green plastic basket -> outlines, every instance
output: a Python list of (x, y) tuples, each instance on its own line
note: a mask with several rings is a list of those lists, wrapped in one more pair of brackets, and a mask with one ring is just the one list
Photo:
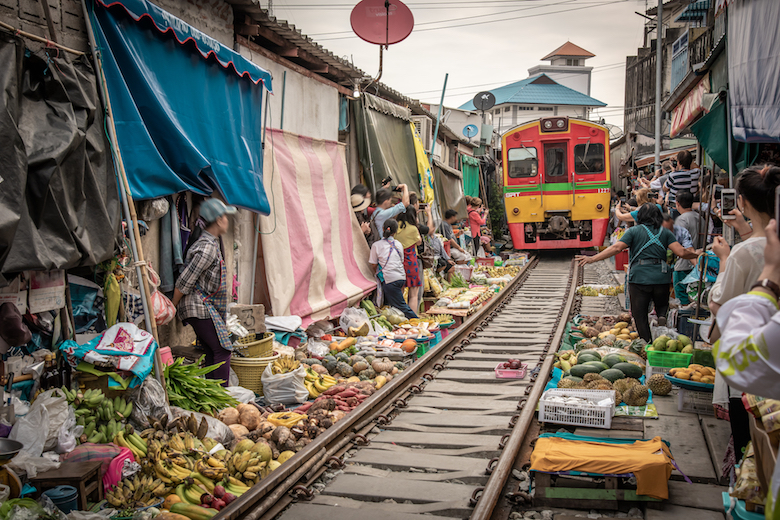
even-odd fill
[(686, 367), (690, 364), (693, 354), (689, 353), (658, 351), (647, 351), (648, 344), (645, 348), (647, 356), (647, 360), (650, 365), (655, 367), (672, 368), (682, 368)]

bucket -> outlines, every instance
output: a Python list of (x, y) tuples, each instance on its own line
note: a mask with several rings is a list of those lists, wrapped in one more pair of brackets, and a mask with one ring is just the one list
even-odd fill
[(174, 361), (170, 347), (163, 347), (159, 349), (161, 361), (165, 365), (173, 365)]
[(77, 497), (78, 499), (78, 490), (74, 487), (65, 485), (61, 485), (45, 491), (42, 493), (50, 498), (54, 504), (59, 509), (66, 514), (78, 510)]

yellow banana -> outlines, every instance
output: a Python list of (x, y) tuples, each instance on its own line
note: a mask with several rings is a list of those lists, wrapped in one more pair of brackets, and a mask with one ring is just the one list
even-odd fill
[(315, 380), (313, 383), (313, 384), (317, 391), (321, 393), (322, 392), (326, 391), (328, 387), (321, 384), (319, 380)]

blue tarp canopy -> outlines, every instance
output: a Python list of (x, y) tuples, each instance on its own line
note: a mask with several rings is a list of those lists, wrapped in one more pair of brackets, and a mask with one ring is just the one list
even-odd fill
[(117, 132), (117, 138), (133, 196), (139, 199), (155, 198), (188, 190), (207, 195), (216, 190), (222, 194), (228, 203), (268, 215), (270, 210), (262, 179), (262, 118), (263, 86), (271, 91), (271, 74), (167, 12), (144, 0), (124, 0), (112, 2), (89, 0), (91, 21), (102, 60)]

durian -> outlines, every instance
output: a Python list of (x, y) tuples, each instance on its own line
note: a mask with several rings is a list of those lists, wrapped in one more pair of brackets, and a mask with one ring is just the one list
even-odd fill
[(648, 388), (643, 385), (637, 385), (629, 388), (627, 392), (623, 396), (625, 403), (630, 406), (644, 406), (647, 402), (649, 395)]
[(647, 385), (650, 390), (656, 395), (663, 396), (668, 395), (672, 389), (672, 385), (669, 380), (665, 378), (663, 374), (654, 374), (648, 381)]

